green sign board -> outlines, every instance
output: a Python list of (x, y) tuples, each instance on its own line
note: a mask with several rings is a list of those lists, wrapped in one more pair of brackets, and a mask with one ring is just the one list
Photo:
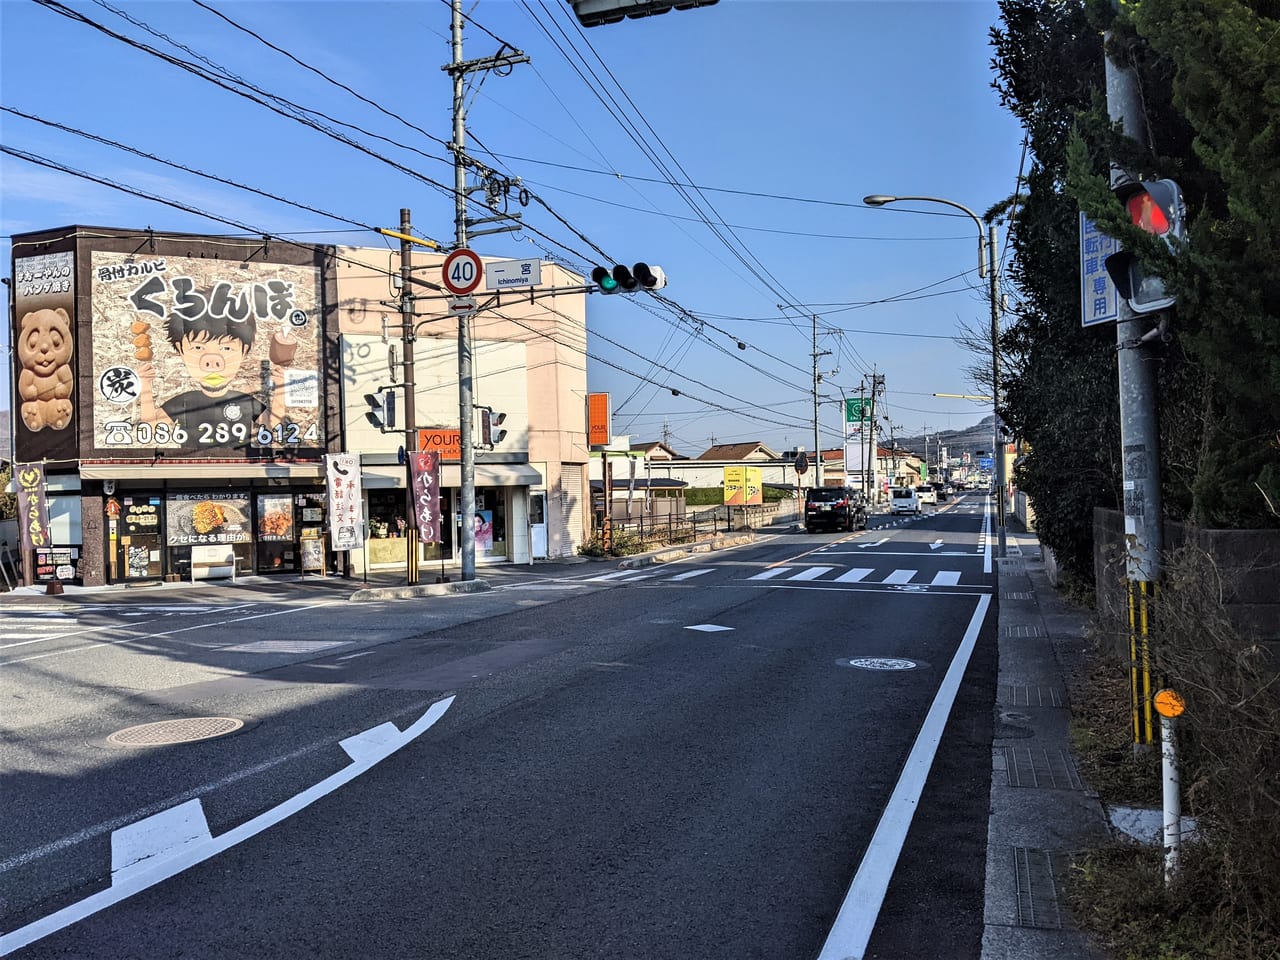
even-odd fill
[(871, 403), (869, 399), (857, 398), (845, 398), (845, 415), (846, 423), (851, 423), (864, 421), (870, 418), (870, 411)]

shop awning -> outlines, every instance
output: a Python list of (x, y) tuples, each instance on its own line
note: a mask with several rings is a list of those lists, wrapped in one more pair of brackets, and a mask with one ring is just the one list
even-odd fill
[(201, 480), (238, 479), (291, 479), (324, 482), (324, 465), (318, 463), (187, 462), (172, 460), (138, 462), (95, 462), (81, 460), (79, 473), (82, 479), (101, 480)]
[[(475, 464), (475, 482), (477, 486), (541, 486), (544, 482), (540, 472), (527, 464)], [(405, 486), (407, 468), (399, 465), (365, 465), (361, 472), (363, 486), (368, 489), (388, 489)], [(446, 464), (442, 466), (441, 486), (457, 488), (461, 485), (461, 469), (459, 464)]]

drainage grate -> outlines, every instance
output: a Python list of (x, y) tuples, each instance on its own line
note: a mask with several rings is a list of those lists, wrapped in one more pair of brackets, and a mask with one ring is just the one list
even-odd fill
[(1035, 787), (1047, 789), (1084, 790), (1083, 783), (1068, 752), (1063, 749), (1050, 750), (1037, 746), (1016, 747), (1006, 746), (1002, 748), (1004, 753), (1009, 787)]
[(227, 735), (243, 727), (243, 721), (227, 717), (203, 717), (168, 720), (135, 726), (118, 731), (107, 737), (107, 742), (115, 746), (131, 747), (169, 745), (199, 741)]
[(1034, 598), (1034, 593), (1026, 591), (1009, 591), (1001, 594), (1001, 599), (1008, 600), (1030, 600)]
[(1063, 853), (1014, 846), (1013, 851), (1017, 890), (1018, 926), (1048, 929), (1061, 929), (1063, 925), (1062, 911), (1058, 899), (1059, 880), (1065, 875), (1068, 859)]
[(1007, 688), (1007, 694), (999, 699), (1002, 705), (1009, 706), (1064, 707), (1064, 700), (1062, 692), (1055, 688), (1042, 688), (1037, 686), (1009, 684)]
[(1042, 627), (1038, 625), (1011, 625), (1003, 628), (1001, 632), (1004, 637), (1024, 638), (1043, 637), (1047, 635)]

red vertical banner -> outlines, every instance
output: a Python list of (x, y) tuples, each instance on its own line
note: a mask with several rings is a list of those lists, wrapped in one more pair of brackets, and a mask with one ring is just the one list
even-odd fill
[(416, 452), (410, 455), (410, 464), (412, 477), (414, 513), (420, 542), (441, 543), (440, 476), (440, 452), (434, 451)]
[(15, 475), (17, 486), (18, 517), (21, 547), (25, 550), (49, 546), (51, 542), (47, 496), (43, 463), (22, 463), (16, 465)]

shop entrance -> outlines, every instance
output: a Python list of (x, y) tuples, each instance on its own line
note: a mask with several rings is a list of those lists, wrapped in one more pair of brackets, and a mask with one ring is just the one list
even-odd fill
[(163, 543), (162, 536), (163, 506), (161, 496), (123, 496), (116, 541), (115, 569), (122, 580), (136, 580), (161, 579), (163, 574), (162, 563)]

